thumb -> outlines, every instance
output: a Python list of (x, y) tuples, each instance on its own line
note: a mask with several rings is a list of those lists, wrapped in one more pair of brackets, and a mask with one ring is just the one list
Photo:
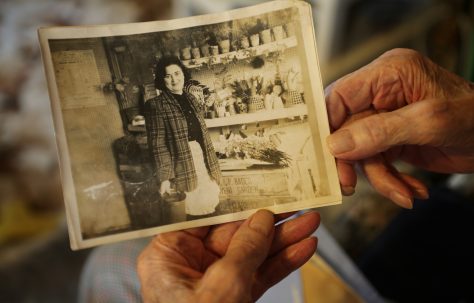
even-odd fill
[(332, 154), (338, 158), (348, 160), (357, 160), (367, 158), (395, 146), (408, 144), (413, 145), (421, 145), (440, 146), (447, 141), (447, 136), (452, 136), (453, 132), (449, 130), (456, 126), (454, 116), (449, 114), (450, 106), (450, 102), (443, 100), (424, 100), (403, 107), (395, 111), (375, 114), (361, 119), (341, 128), (327, 138), (328, 146)]
[(260, 266), (265, 260), (268, 255), (272, 241), (274, 232), (274, 218), (272, 213), (266, 210), (260, 210), (244, 222), (239, 228), (230, 241), (229, 246), (223, 258), (212, 265), (206, 272), (197, 290), (197, 291), (202, 302), (245, 302), (250, 301), (252, 286), (254, 282), (254, 276)]
[(269, 210), (260, 210), (243, 223), (230, 241), (226, 254), (223, 259), (230, 262), (238, 264), (245, 271), (255, 271), (267, 257), (273, 239), (274, 227), (274, 216)]

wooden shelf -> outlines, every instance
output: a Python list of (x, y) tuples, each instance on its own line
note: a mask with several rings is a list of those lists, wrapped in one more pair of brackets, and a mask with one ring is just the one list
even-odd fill
[(244, 49), (226, 53), (213, 56), (198, 58), (200, 59), (182, 60), (183, 64), (188, 68), (196, 68), (200, 67), (204, 65), (209, 65), (222, 64), (229, 63), (235, 60), (240, 60), (252, 57), (261, 55), (267, 53), (278, 51), (297, 46), (297, 40), (295, 36), (292, 36), (278, 41)]
[(220, 118), (209, 119), (205, 119), (206, 124), (208, 128), (220, 127), (223, 126), (243, 124), (254, 123), (271, 120), (290, 118), (298, 116), (304, 116), (308, 113), (306, 105), (302, 104), (293, 107), (275, 110), (262, 110), (254, 113), (238, 114), (231, 116)]
[[(223, 126), (243, 124), (260, 122), (272, 120), (290, 118), (298, 116), (304, 116), (308, 114), (307, 108), (305, 104), (301, 104), (289, 108), (285, 108), (276, 110), (262, 110), (252, 113), (238, 114), (231, 116), (220, 118), (209, 119), (205, 119), (206, 125), (209, 128), (219, 127)], [(132, 132), (136, 132), (141, 133), (145, 132), (145, 126), (132, 126), (130, 123), (128, 126), (128, 130)], [(147, 142), (141, 139), (143, 141), (140, 143)]]

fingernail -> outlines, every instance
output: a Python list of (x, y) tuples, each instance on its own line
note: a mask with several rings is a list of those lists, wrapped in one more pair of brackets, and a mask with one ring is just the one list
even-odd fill
[(327, 140), (328, 145), (330, 150), (333, 155), (335, 155), (347, 152), (352, 150), (355, 148), (355, 144), (351, 133), (349, 130), (340, 130), (329, 136)]
[(272, 233), (274, 226), (274, 218), (272, 213), (268, 211), (262, 210), (260, 210), (252, 216), (249, 223), (249, 227), (254, 230), (266, 236), (267, 237)]
[(341, 186), (341, 188), (343, 195), (348, 196), (350, 196), (354, 194), (355, 190), (356, 189), (352, 186)]
[(427, 190), (423, 189), (419, 189), (415, 188), (414, 190), (414, 194), (417, 199), (420, 199), (425, 200), (429, 198), (429, 194)]
[(413, 207), (413, 203), (412, 199), (406, 196), (405, 196), (398, 192), (395, 191), (390, 194), (390, 199), (396, 203), (397, 204), (403, 207), (408, 209), (412, 209)]

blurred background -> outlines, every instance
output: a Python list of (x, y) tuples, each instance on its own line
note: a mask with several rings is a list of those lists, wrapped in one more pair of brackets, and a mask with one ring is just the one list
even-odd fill
[[(54, 133), (46, 83), (43, 71), (37, 36), (37, 27), (45, 26), (120, 23), (167, 19), (222, 11), (264, 2), (252, 0), (56, 0), (1, 0), (0, 5), (0, 251), (0, 302), (72, 302), (76, 300), (79, 273), (90, 250), (72, 252), (69, 248), (57, 159)], [(406, 47), (418, 50), (437, 63), (467, 79), (474, 80), (474, 0), (311, 0), (313, 11), (322, 77), (325, 86), (342, 76), (366, 64), (387, 50), (397, 47)], [(365, 182), (360, 181), (355, 196), (344, 199), (343, 205), (320, 209), (326, 227), (353, 260), (358, 264), (370, 247), (401, 213), (401, 209), (375, 194)], [(400, 169), (413, 173), (434, 188), (447, 188), (468, 201), (474, 202), (474, 183), (472, 175), (450, 175), (428, 174), (400, 164)]]

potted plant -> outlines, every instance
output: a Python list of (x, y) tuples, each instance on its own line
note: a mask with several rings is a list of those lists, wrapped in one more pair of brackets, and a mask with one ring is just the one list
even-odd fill
[(202, 57), (208, 57), (209, 55), (209, 39), (210, 39), (208, 31), (201, 27), (202, 28), (194, 29), (191, 35), (192, 41), (192, 47), (191, 51), (193, 59), (198, 59)]
[(264, 102), (263, 98), (261, 94), (263, 85), (263, 77), (259, 76), (255, 76), (250, 79), (250, 90), (249, 107), (248, 111), (250, 112), (254, 112), (265, 109), (264, 108)]
[(234, 42), (235, 44), (235, 49), (239, 49), (237, 48), (244, 49), (250, 47), (250, 43), (248, 35), (249, 25), (248, 23), (237, 23), (237, 25), (234, 24), (234, 29), (233, 36), (235, 40)]
[(264, 21), (262, 21), (262, 29), (259, 34), (260, 34), (260, 39), (262, 42), (262, 44), (272, 43), (272, 37), (270, 28), (268, 27), (268, 23)]
[(229, 83), (229, 87), (233, 90), (232, 94), (236, 100), (234, 104), (237, 113), (245, 113), (248, 111), (248, 107), (247, 103), (250, 95), (250, 88), (246, 80), (242, 79), (243, 80), (235, 80), (231, 83)]
[(218, 43), (220, 50), (221, 53), (228, 53), (230, 50), (230, 43), (232, 32), (232, 31), (231, 27), (229, 23), (224, 23), (219, 29), (216, 34), (217, 36)]
[[(219, 49), (217, 37), (215, 33), (211, 31), (210, 30), (207, 34), (206, 44), (208, 45), (208, 56), (217, 56), (219, 53)], [(203, 51), (202, 47), (201, 50), (202, 51)]]
[(250, 40), (250, 43), (252, 47), (258, 46), (260, 43), (260, 33), (266, 29), (265, 24), (260, 18), (258, 20), (257, 18), (257, 23), (252, 26), (249, 27), (248, 32)]
[(186, 29), (181, 31), (182, 32), (176, 36), (178, 36), (178, 40), (181, 46), (180, 48), (181, 52), (181, 59), (184, 60), (190, 60), (191, 58), (191, 47), (192, 41), (191, 34), (190, 30)]
[(162, 38), (162, 41), (163, 45), (166, 45), (166, 48), (164, 48), (164, 55), (172, 55), (182, 59), (181, 57), (181, 53), (180, 48), (182, 48), (182, 42), (181, 44), (179, 35), (169, 33), (165, 33)]

